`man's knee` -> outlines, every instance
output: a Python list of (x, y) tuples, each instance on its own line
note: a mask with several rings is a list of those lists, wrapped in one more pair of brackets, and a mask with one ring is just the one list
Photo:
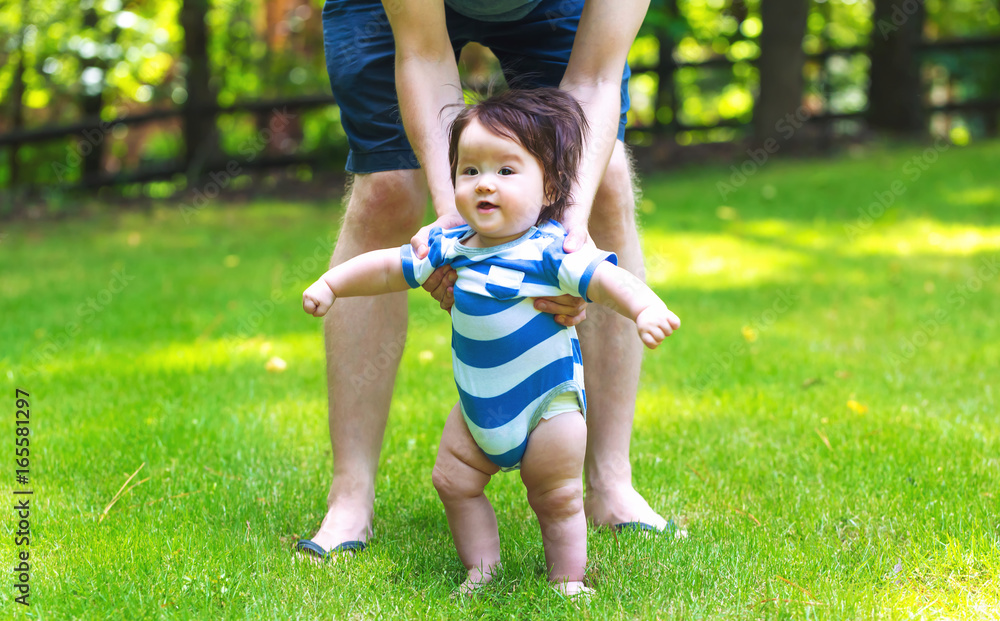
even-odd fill
[(426, 189), (421, 170), (399, 170), (357, 175), (353, 183), (345, 217), (345, 227), (367, 234), (396, 237), (408, 239), (421, 226), (426, 210)]
[(616, 216), (620, 211), (633, 209), (635, 200), (632, 170), (624, 146), (619, 143), (610, 159), (595, 198), (594, 212), (598, 215)]
[(592, 235), (599, 236), (603, 233), (618, 239), (635, 228), (634, 210), (635, 206), (635, 193), (630, 165), (623, 146), (619, 146), (612, 155), (604, 176), (596, 194), (591, 213), (590, 224)]

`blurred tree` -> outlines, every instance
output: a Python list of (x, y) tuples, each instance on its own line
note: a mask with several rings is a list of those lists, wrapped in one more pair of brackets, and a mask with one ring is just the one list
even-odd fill
[(781, 123), (790, 115), (797, 116), (801, 106), (804, 80), (803, 69), (805, 58), (803, 43), (809, 7), (808, 0), (769, 0), (761, 2), (762, 31), (760, 37), (761, 54), (758, 63), (760, 75), (760, 90), (753, 112), (754, 140), (761, 145), (780, 132), (785, 140), (795, 137), (795, 133), (786, 136)]
[(209, 159), (217, 153), (218, 134), (215, 124), (215, 98), (209, 83), (210, 75), (207, 40), (208, 34), (205, 20), (208, 9), (208, 0), (184, 0), (180, 13), (180, 22), (184, 32), (184, 52), (187, 71), (186, 77), (187, 97), (184, 107), (185, 168), (190, 188), (204, 172)]
[[(677, 121), (678, 102), (675, 77), (677, 66), (673, 53), (677, 43), (683, 36), (690, 33), (690, 26), (679, 10), (677, 0), (651, 0), (646, 17), (640, 29), (639, 38), (652, 37), (656, 43), (656, 78), (655, 95), (652, 99), (652, 109), (649, 114), (651, 125), (663, 125), (674, 126)], [(635, 65), (635, 61), (630, 54), (629, 63)], [(634, 53), (637, 46), (633, 46)]]
[[(274, 110), (241, 110), (241, 103), (329, 93), (321, 18), (324, 0), (0, 0), (0, 133), (77, 123), (98, 113), (102, 121), (164, 109), (184, 109), (189, 132), (179, 118), (90, 130), (57, 139), (4, 146), (0, 152), (0, 186), (10, 185), (12, 174), (22, 183), (44, 186), (85, 182), (96, 175), (173, 169), (179, 160), (210, 166), (230, 157), (242, 162), (264, 155), (277, 158), (310, 152), (330, 160), (342, 158), (347, 146), (336, 106), (288, 110), (290, 121), (278, 129), (270, 128)], [(750, 121), (766, 139), (790, 113), (852, 115), (869, 111), (874, 123), (904, 123), (961, 141), (1000, 131), (1000, 113), (986, 105), (932, 114), (925, 125), (908, 116), (922, 102), (937, 106), (995, 100), (1000, 90), (1000, 66), (996, 49), (983, 40), (1000, 33), (1000, 5), (982, 0), (758, 0), (651, 0), (648, 14), (628, 59), (634, 65), (630, 139), (641, 145), (654, 141), (656, 125), (669, 126), (680, 145), (731, 140), (742, 135)], [(900, 72), (897, 46), (904, 36), (918, 37), (922, 21), (925, 41), (980, 38), (971, 49), (952, 44), (924, 52)], [(865, 125), (852, 118), (830, 123), (832, 135), (856, 134)], [(488, 68), (463, 72), (489, 84)], [(204, 109), (234, 106), (212, 118)], [(821, 57), (802, 63), (801, 51)], [(185, 181), (179, 176), (166, 183), (182, 188)], [(801, 28), (804, 5), (808, 5), (804, 37)], [(374, 20), (371, 29), (389, 26)], [(922, 6), (925, 17), (911, 12)], [(829, 53), (851, 47), (851, 53)]]
[[(995, 48), (979, 47), (971, 50), (940, 50), (923, 56), (923, 70), (928, 82), (931, 103), (940, 104), (972, 100), (995, 100), (1000, 92), (1000, 59)], [(926, 16), (924, 35), (927, 40), (958, 39), (969, 37), (996, 35), (1000, 32), (1000, 3), (980, 0), (927, 0), (925, 4)], [(931, 123), (936, 131), (952, 134), (955, 130), (964, 141), (970, 133), (994, 136), (1000, 131), (1000, 111), (985, 109), (978, 113), (963, 113), (939, 115)]]
[[(83, 59), (81, 64), (83, 73), (87, 75), (84, 88), (81, 92), (81, 111), (84, 118), (90, 120), (99, 120), (102, 112), (105, 76), (107, 69), (107, 59), (97, 55)], [(104, 152), (107, 142), (102, 135), (100, 140), (88, 138), (82, 157), (82, 181), (85, 186), (96, 186), (103, 171)], [(86, 32), (95, 32), (99, 24), (99, 17), (95, 7), (91, 5), (83, 10), (83, 26)], [(107, 44), (113, 44), (119, 29), (114, 28)]]
[[(24, 123), (23, 115), (24, 81), (24, 74), (25, 64), (24, 60), (25, 38), (27, 27), (26, 20), (23, 20), (16, 36), (16, 42), (15, 52), (17, 56), (17, 63), (12, 80), (11, 105), (11, 125), (13, 130), (18, 130), (22, 128)], [(17, 184), (19, 180), (18, 160), (19, 144), (14, 142), (9, 149), (9, 182), (12, 186)], [(21, 16), (26, 15), (28, 10), (28, 0), (21, 0)]]
[(926, 121), (923, 109), (923, 99), (918, 52), (925, 15), (923, 0), (875, 0), (874, 4), (869, 93), (868, 122), (873, 129), (916, 134), (926, 130)]

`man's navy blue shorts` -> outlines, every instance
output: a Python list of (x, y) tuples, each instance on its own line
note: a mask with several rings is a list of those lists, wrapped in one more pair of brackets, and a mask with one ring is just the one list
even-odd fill
[[(420, 167), (407, 139), (401, 121), (395, 87), (394, 64), (395, 46), (389, 22), (379, 0), (327, 0), (323, 13), (324, 38), (327, 66), (333, 93), (339, 105), (343, 127), (348, 137), (350, 149), (346, 167), (350, 173), (367, 173)], [(507, 82), (521, 88), (558, 87), (568, 63), (584, 0), (542, 0), (540, 4), (521, 20), (506, 22), (485, 22), (466, 17), (445, 6), (447, 27), (457, 59), (463, 46), (473, 41), (490, 48), (499, 60)], [(628, 90), (629, 66), (625, 64), (621, 87), (621, 116), (618, 138), (623, 139), (629, 101)]]

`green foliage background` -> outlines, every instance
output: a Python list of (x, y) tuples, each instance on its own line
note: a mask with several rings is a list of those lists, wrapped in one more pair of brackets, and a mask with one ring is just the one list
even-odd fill
[[(11, 127), (12, 83), (19, 62), (24, 61), (25, 128), (61, 125), (80, 120), (84, 95), (102, 93), (102, 118), (106, 120), (151, 109), (173, 108), (186, 101), (183, 33), (178, 20), (181, 0), (85, 0), (76, 4), (65, 0), (15, 0), (0, 5), (0, 134)], [(760, 0), (677, 0), (674, 14), (665, 0), (654, 0), (629, 59), (639, 69), (632, 80), (631, 126), (639, 129), (674, 120), (670, 107), (657, 98), (661, 44), (668, 39), (675, 43), (674, 57), (677, 62), (694, 62), (721, 55), (733, 61), (732, 67), (683, 67), (676, 73), (677, 120), (693, 126), (731, 120), (749, 122), (759, 77), (752, 61), (760, 54)], [(329, 94), (321, 22), (322, 0), (301, 0), (284, 3), (275, 23), (267, 25), (267, 4), (245, 0), (215, 0), (207, 15), (212, 83), (219, 105), (306, 94)], [(929, 56), (924, 70), (930, 98), (961, 100), (988, 97), (1000, 91), (1000, 66), (993, 51), (939, 53)], [(863, 53), (806, 64), (806, 105), (832, 112), (855, 112), (865, 109), (868, 60)], [(814, 0), (803, 45), (807, 52), (867, 45), (872, 35), (872, 0)], [(995, 3), (978, 0), (928, 0), (925, 39), (979, 36), (1000, 32), (1000, 11)], [(176, 124), (167, 122), (140, 128), (117, 127), (107, 138), (115, 167), (129, 168), (178, 157), (183, 147)], [(21, 147), (19, 158), (35, 183), (48, 184), (79, 179), (79, 166), (72, 154), (78, 141), (68, 139)], [(345, 152), (346, 143), (335, 106), (302, 114), (300, 136), (283, 148), (288, 152)], [(232, 113), (218, 117), (223, 150), (232, 155), (258, 131), (260, 119), (249, 113)], [(724, 127), (678, 134), (678, 143), (727, 141), (742, 136), (742, 129)], [(961, 142), (982, 132), (981, 118), (953, 116), (946, 126)], [(8, 157), (0, 157), (0, 187), (9, 181)], [(92, 11), (97, 25), (88, 28), (85, 16)], [(639, 131), (634, 138), (639, 144), (652, 138)]]

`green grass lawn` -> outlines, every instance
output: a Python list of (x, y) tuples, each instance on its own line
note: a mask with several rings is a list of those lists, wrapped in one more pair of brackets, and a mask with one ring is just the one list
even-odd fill
[[(547, 589), (539, 534), (517, 476), (498, 476), (488, 490), (497, 508), (505, 561), (503, 577), (481, 598), (456, 606), (447, 597), (463, 576), (430, 475), (440, 429), (456, 394), (450, 371), (448, 319), (422, 291), (410, 293), (413, 318), (381, 460), (374, 539), (368, 552), (348, 563), (318, 566), (294, 562), (291, 546), (319, 526), (331, 470), (320, 321), (301, 312), (300, 292), (323, 271), (339, 221), (338, 205), (262, 202), (185, 211), (162, 203), (150, 212), (4, 225), (0, 242), (0, 357), (6, 393), (2, 521), (0, 609), (3, 617), (76, 618), (577, 618), (998, 618), (1000, 562), (1000, 142), (934, 152), (915, 147), (861, 152), (835, 160), (771, 161), (723, 198), (718, 183), (734, 183), (728, 166), (701, 167), (643, 179), (641, 214), (650, 283), (683, 319), (683, 328), (659, 349), (646, 354), (632, 444), (636, 484), (656, 509), (687, 524), (690, 537), (679, 542), (591, 530), (589, 581), (598, 594), (580, 609)], [(15, 388), (30, 393), (31, 548), (15, 547), (14, 460)], [(17, 605), (11, 570), (18, 550), (31, 550), (31, 608)], [(283, 373), (266, 370), (272, 356), (288, 362)], [(135, 470), (131, 488), (105, 509)]]

